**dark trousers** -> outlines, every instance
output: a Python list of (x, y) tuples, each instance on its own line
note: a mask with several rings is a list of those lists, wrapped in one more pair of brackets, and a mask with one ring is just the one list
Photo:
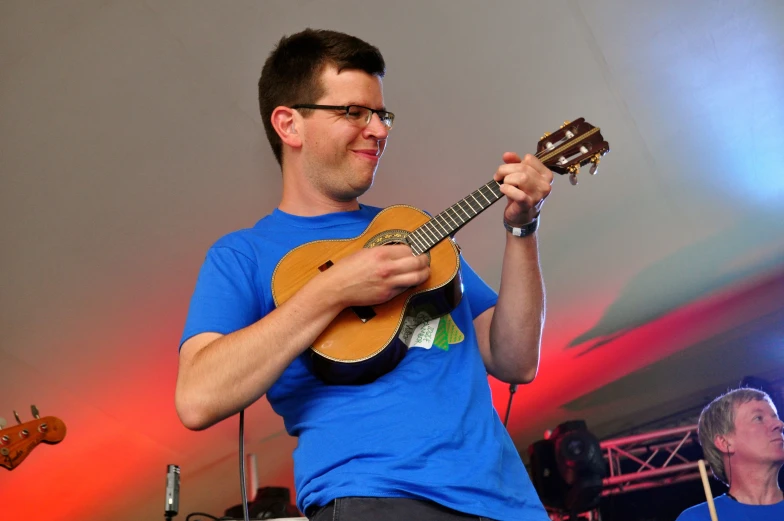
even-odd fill
[(337, 499), (308, 515), (309, 521), (465, 521), (469, 520), (478, 521), (493, 521), (488, 518), (465, 514), (450, 509), (429, 501), (400, 498), (345, 497)]

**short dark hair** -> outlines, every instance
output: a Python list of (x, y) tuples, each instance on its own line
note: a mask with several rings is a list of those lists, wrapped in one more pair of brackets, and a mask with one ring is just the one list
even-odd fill
[(385, 72), (385, 62), (379, 50), (361, 39), (336, 31), (307, 29), (290, 36), (284, 36), (273, 50), (264, 64), (258, 84), (260, 112), (267, 136), (278, 163), (282, 165), (282, 143), (271, 123), (271, 116), (274, 109), (279, 106), (289, 106), (299, 103), (314, 103), (324, 95), (324, 88), (320, 81), (321, 74), (326, 67), (331, 65), (337, 68), (338, 72), (348, 69), (360, 70), (372, 75), (383, 77)]
[(767, 401), (775, 411), (774, 405), (769, 395), (762, 391), (750, 388), (743, 387), (728, 392), (718, 397), (705, 407), (701, 413), (698, 424), (698, 436), (705, 458), (708, 462), (715, 477), (724, 483), (730, 485), (721, 452), (716, 446), (714, 440), (716, 436), (722, 436), (733, 433), (735, 429), (735, 411), (738, 406), (753, 401)]

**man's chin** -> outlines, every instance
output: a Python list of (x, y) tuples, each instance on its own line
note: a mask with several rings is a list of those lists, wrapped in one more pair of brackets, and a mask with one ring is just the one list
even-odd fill
[(374, 181), (374, 177), (375, 171), (371, 173), (364, 179), (357, 179), (356, 182), (347, 187), (347, 191), (346, 194), (349, 199), (354, 199), (359, 197), (367, 192), (372, 186)]
[(370, 185), (362, 187), (353, 187), (352, 186), (353, 190), (346, 192), (343, 196), (344, 201), (348, 201), (356, 199), (364, 195), (372, 186), (372, 182)]
[(333, 193), (332, 195), (337, 201), (344, 202), (350, 202), (360, 197), (369, 190), (370, 186), (364, 187), (357, 187), (351, 186), (342, 191), (337, 193)]

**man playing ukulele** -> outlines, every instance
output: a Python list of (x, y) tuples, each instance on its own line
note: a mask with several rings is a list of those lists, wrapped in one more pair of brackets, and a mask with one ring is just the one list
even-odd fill
[(399, 519), (444, 520), (461, 519), (548, 520), (508, 433), (493, 408), (487, 374), (509, 383), (531, 383), (537, 372), (544, 315), (544, 289), (539, 265), (536, 226), (541, 204), (550, 192), (553, 174), (535, 156), (507, 152), (494, 176), (507, 200), (504, 216), (506, 235), (500, 291), (497, 295), (461, 260), (464, 292), (457, 308), (429, 324), (434, 334), (413, 346), (395, 369), (365, 385), (328, 385), (315, 376), (308, 365), (307, 349), (344, 308), (377, 305), (429, 279), (428, 255), (413, 255), (410, 246), (401, 244), (362, 249), (320, 272), (280, 306), (275, 306), (270, 287), (276, 265), (293, 248), (315, 240), (352, 238), (360, 235), (380, 209), (360, 204), (358, 198), (370, 188), (395, 117), (385, 107), (382, 91), (385, 62), (377, 49), (361, 40), (338, 32), (307, 30), (281, 40), (264, 65), (259, 83), (260, 107), (266, 133), (282, 170), (283, 188), (279, 206), (250, 229), (237, 231), (219, 239), (208, 252), (197, 282), (182, 339), (175, 401), (180, 420), (190, 429), (204, 429), (246, 408), (264, 395), (298, 441), (294, 456), (297, 506), (312, 519), (372, 520)]

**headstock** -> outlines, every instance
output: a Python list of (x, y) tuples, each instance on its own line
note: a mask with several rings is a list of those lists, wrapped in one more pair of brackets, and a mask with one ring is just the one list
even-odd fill
[(14, 415), (19, 425), (0, 429), (0, 466), (12, 470), (20, 464), (39, 443), (57, 444), (65, 437), (66, 427), (63, 421), (55, 417), (51, 416), (40, 418), (36, 409), (33, 405), (31, 409), (35, 419), (22, 424), (15, 410)]
[(570, 180), (573, 185), (577, 185), (577, 176), (581, 167), (588, 163), (593, 163), (589, 171), (592, 175), (597, 173), (600, 158), (609, 151), (609, 144), (602, 136), (599, 128), (587, 123), (583, 117), (571, 122), (566, 122), (556, 131), (552, 133), (545, 133), (538, 143), (536, 156), (552, 171), (561, 175), (570, 174)]

